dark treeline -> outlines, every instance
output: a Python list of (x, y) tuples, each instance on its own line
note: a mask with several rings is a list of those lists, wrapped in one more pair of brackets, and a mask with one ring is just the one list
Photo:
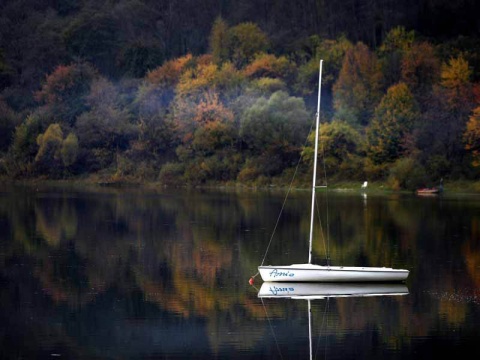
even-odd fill
[(75, 178), (94, 174), (108, 180), (155, 180), (175, 184), (236, 181), (264, 184), (289, 178), (300, 155), (305, 159), (300, 172), (307, 173), (312, 154), (312, 138), (305, 144), (315, 107), (319, 58), (325, 59), (322, 139), (328, 173), (343, 179), (388, 180), (393, 188), (411, 188), (444, 178), (477, 178), (480, 161), (480, 76), (479, 3), (473, 0), (451, 2), (444, 0), (400, 1), (385, 0), (303, 1), (244, 1), (212, 0), (157, 1), (147, 0), (113, 1), (4, 0), (0, 5), (0, 175), (6, 178)]
[(164, 1), (146, 0), (104, 1), (82, 0), (5, 0), (0, 3), (0, 76), (0, 87), (13, 87), (19, 93), (14, 105), (20, 107), (31, 104), (32, 90), (38, 89), (40, 81), (58, 65), (80, 58), (90, 62), (105, 76), (117, 78), (128, 76), (141, 77), (149, 70), (169, 59), (175, 58), (191, 52), (194, 56), (208, 52), (208, 38), (214, 19), (220, 16), (232, 25), (250, 21), (256, 23), (269, 37), (272, 51), (276, 53), (293, 53), (303, 46), (305, 39), (312, 35), (333, 39), (343, 34), (352, 42), (361, 41), (373, 48), (379, 46), (392, 28), (402, 26), (437, 41), (456, 41), (462, 35), (464, 42), (477, 43), (480, 30), (478, 18), (480, 4), (474, 0), (449, 1), (445, 0), (313, 0), (289, 1), (247, 0), (238, 1), (226, 0), (168, 0)]

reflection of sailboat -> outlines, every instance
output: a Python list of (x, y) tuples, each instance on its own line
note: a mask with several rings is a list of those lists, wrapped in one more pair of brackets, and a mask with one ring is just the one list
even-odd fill
[(397, 269), (381, 267), (362, 267), (326, 266), (316, 265), (311, 263), (312, 252), (313, 224), (315, 205), (316, 177), (319, 129), (320, 107), (321, 81), (323, 59), (321, 60), (319, 71), (319, 85), (316, 120), (316, 130), (312, 190), (309, 248), (309, 262), (305, 264), (300, 264), (276, 266), (263, 266), (263, 262), (258, 268), (261, 276), (264, 281), (291, 281), (298, 282), (302, 281), (313, 282), (378, 282), (403, 281), (408, 277), (409, 271), (404, 269)]
[(262, 299), (266, 298), (303, 299), (308, 301), (309, 344), (309, 349), (310, 359), (313, 359), (312, 332), (311, 305), (311, 300), (319, 299), (357, 297), (386, 296), (393, 296), (406, 295), (409, 293), (406, 285), (402, 283), (337, 283), (287, 282), (283, 283), (277, 282), (264, 282), (261, 287), (258, 293), (258, 297)]
[(297, 283), (291, 282), (264, 282), (261, 287), (258, 293), (258, 297), (263, 298), (291, 298), (320, 299), (332, 297), (360, 297), (375, 296), (398, 295), (406, 295), (409, 293), (406, 285), (402, 283), (333, 283), (301, 282)]

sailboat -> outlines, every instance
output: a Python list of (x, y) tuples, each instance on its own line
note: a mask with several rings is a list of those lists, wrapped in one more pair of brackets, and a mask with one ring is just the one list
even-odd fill
[(312, 187), (311, 208), (309, 245), (309, 252), (308, 263), (287, 265), (264, 265), (260, 265), (258, 269), (263, 281), (274, 282), (398, 282), (405, 281), (409, 275), (409, 271), (405, 269), (398, 269), (383, 267), (361, 267), (320, 265), (312, 264), (312, 251), (313, 233), (315, 202), (317, 164), (318, 142), (319, 133), (320, 113), (321, 85), (323, 60), (320, 60), (319, 69), (319, 79), (316, 121), (315, 147), (313, 173)]

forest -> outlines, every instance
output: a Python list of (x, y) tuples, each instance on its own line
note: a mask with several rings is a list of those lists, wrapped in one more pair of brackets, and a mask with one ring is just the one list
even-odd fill
[(440, 179), (478, 181), (480, 173), (480, 4), (474, 0), (447, 1), (443, 0), (305, 0), (299, 1), (231, 0), (112, 0), (101, 2), (90, 0), (3, 0), (0, 4), (0, 180), (39, 179), (76, 179), (103, 182), (154, 182), (172, 186), (215, 184), (286, 185), (296, 172), (298, 185), (309, 182), (312, 166), (319, 60), (324, 59), (320, 140), (327, 176), (334, 180), (385, 182), (391, 189), (408, 189), (435, 184)]

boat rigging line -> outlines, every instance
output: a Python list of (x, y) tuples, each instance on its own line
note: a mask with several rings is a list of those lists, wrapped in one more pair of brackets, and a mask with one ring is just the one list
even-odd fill
[[(317, 201), (315, 188), (326, 188), (326, 213), (327, 241), (325, 246), (325, 237), (323, 234), (323, 228), (319, 213), (319, 207), (317, 203), (317, 212), (323, 241), (325, 250), (327, 265), (330, 266), (329, 247), (329, 223), (328, 200), (328, 194), (325, 158), (325, 150), (324, 145), (322, 142), (321, 150), (323, 161), (324, 185), (317, 186), (314, 182), (312, 189), (312, 197), (314, 197), (316, 203)], [(261, 263), (261, 266), (263, 266), (281, 217), (283, 213), (288, 197), (293, 187), (293, 183), (297, 174), (302, 159), (302, 155), (301, 153), (296, 165), (294, 173), (291, 180), (274, 227)], [(315, 117), (315, 122), (312, 122), (304, 143), (303, 148), (307, 145), (309, 136), (312, 131), (314, 123), (316, 123), (315, 144), (316, 149), (318, 148), (319, 127), (318, 124), (320, 120), (319, 110), (320, 108), (320, 94), (319, 92), (317, 110)], [(312, 245), (313, 227), (313, 221), (311, 222), (310, 237), (310, 246)], [(259, 275), (259, 271), (249, 279), (250, 285), (253, 285), (255, 277)], [(316, 173), (317, 163), (317, 156), (314, 156), (314, 174)], [(311, 263), (311, 259), (312, 249), (310, 248), (309, 251), (309, 263)], [(312, 218), (314, 213), (312, 208)], [(314, 155), (318, 152), (315, 150)]]

